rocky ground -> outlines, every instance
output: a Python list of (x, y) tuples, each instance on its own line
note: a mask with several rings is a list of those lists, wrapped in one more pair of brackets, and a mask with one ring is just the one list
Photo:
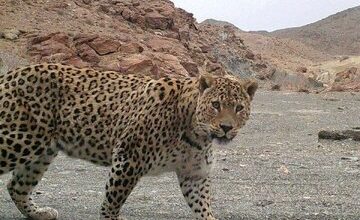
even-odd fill
[[(233, 143), (227, 146), (216, 146), (218, 159), (214, 171), (214, 209), (219, 219), (228, 220), (297, 219), (337, 219), (356, 220), (360, 219), (360, 142), (348, 140), (340, 141), (318, 141), (318, 132), (323, 129), (338, 130), (359, 127), (360, 93), (334, 93), (314, 94), (259, 91), (255, 99), (251, 120)], [(36, 200), (41, 204), (58, 208), (61, 220), (86, 219), (97, 219), (99, 206), (103, 197), (107, 168), (99, 167), (60, 155), (47, 173), (36, 191)], [(191, 219), (189, 210), (185, 203), (173, 174), (165, 174), (160, 177), (145, 177), (131, 195), (122, 212), (131, 220), (164, 220), (173, 219), (180, 220)], [(10, 199), (4, 187), (9, 176), (0, 176), (0, 220), (19, 220), (23, 218)]]

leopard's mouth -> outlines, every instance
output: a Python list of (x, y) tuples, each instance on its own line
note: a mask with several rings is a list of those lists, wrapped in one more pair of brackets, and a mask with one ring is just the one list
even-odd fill
[(212, 134), (211, 137), (214, 141), (215, 140), (220, 144), (227, 144), (234, 138), (229, 138), (225, 135), (224, 135), (220, 137), (214, 134)]

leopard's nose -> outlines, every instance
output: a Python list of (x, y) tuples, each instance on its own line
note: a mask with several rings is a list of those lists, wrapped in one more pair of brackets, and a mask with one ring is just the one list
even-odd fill
[(226, 133), (232, 129), (233, 129), (233, 126), (225, 124), (221, 124), (219, 125), (222, 130)]

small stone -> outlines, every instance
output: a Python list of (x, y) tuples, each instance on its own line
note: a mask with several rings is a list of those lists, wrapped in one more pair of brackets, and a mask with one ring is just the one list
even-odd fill
[(323, 100), (328, 101), (340, 101), (340, 99), (332, 98), (326, 98)]
[(318, 138), (321, 139), (339, 140), (352, 139), (355, 141), (360, 141), (360, 131), (358, 130), (352, 130), (334, 131), (329, 131), (323, 130), (318, 133)]
[(289, 170), (288, 169), (285, 165), (281, 165), (278, 170), (280, 172), (286, 175), (288, 175), (289, 174)]
[(274, 204), (274, 201), (270, 200), (259, 200), (261, 201), (257, 201), (255, 204), (255, 206), (264, 207), (269, 205)]
[(271, 86), (271, 90), (274, 91), (279, 91), (281, 87), (279, 86), (281, 85), (275, 84)]
[(223, 168), (222, 171), (229, 172), (227, 171), (231, 171), (227, 168)]
[(354, 162), (359, 161), (359, 157), (345, 156), (340, 158), (342, 159), (340, 160), (346, 160)]
[(19, 30), (13, 29), (5, 29), (0, 35), (2, 35), (3, 38), (10, 40), (15, 40), (19, 38), (20, 32)]
[(298, 67), (296, 70), (296, 72), (302, 73), (306, 73), (308, 71), (307, 68), (302, 66), (303, 67)]

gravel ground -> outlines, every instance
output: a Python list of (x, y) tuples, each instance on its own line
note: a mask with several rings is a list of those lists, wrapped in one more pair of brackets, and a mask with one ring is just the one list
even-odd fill
[[(360, 126), (360, 93), (311, 94), (261, 91), (256, 95), (251, 119), (234, 142), (226, 146), (216, 146), (218, 160), (214, 169), (214, 209), (218, 218), (223, 220), (262, 219), (333, 219), (360, 220), (360, 142), (350, 141), (318, 141), (317, 134), (321, 129), (347, 129)], [(36, 199), (38, 203), (56, 208), (60, 214), (60, 219), (67, 220), (97, 219), (100, 205), (103, 197), (105, 182), (108, 168), (95, 166), (83, 161), (71, 159), (61, 154), (52, 165), (37, 189)], [(180, 220), (191, 219), (190, 211), (182, 197), (174, 174), (166, 174), (158, 177), (145, 177), (135, 189), (123, 208), (123, 214), (130, 220)], [(0, 176), (0, 220), (19, 220), (23, 218), (10, 199), (5, 186), (10, 175)]]

